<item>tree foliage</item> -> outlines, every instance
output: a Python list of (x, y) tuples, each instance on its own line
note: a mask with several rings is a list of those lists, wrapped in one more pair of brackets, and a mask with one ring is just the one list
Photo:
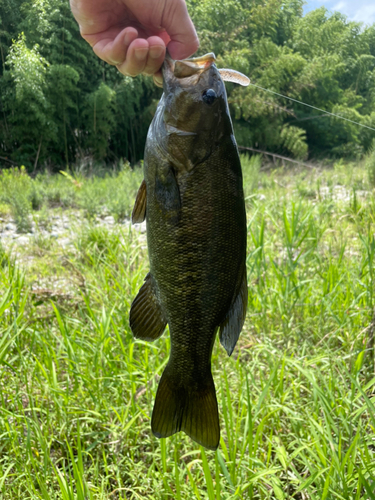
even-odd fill
[[(287, 96), (371, 127), (375, 127), (375, 25), (365, 26), (348, 20), (339, 13), (330, 13), (323, 7), (302, 16), (303, 0), (188, 0), (188, 7), (198, 31), (201, 43), (200, 53), (215, 52), (218, 57), (218, 66), (234, 68), (248, 75), (255, 86), (240, 89), (228, 83), (228, 93), (238, 143), (302, 158), (309, 156), (359, 156), (368, 153), (374, 138), (374, 132), (307, 107), (279, 95)], [(70, 12), (68, 2), (57, 0), (0, 0), (0, 140), (1, 156), (30, 168), (39, 164), (63, 165), (86, 158), (109, 161), (125, 158), (133, 162), (142, 158), (145, 138), (160, 92), (147, 77), (125, 78), (114, 68), (99, 60), (90, 47), (80, 36), (78, 27)], [(260, 88), (269, 89), (277, 94), (270, 93)]]
[[(374, 42), (375, 26), (363, 27), (360, 23), (350, 22), (339, 13), (330, 14), (325, 8), (320, 8), (302, 17), (302, 0), (254, 1), (249, 4), (236, 2), (244, 20), (249, 11), (248, 21), (236, 34), (235, 41), (226, 45), (231, 35), (221, 29), (219, 38), (222, 43), (220, 57), (221, 64), (232, 67), (236, 65), (239, 70), (247, 72), (253, 83), (261, 87), (340, 115), (363, 124), (373, 126), (375, 75)], [(282, 151), (287, 154), (305, 157), (307, 144), (310, 155), (357, 156), (367, 151), (374, 133), (345, 121), (327, 116), (321, 112), (254, 87), (230, 90), (230, 102), (235, 112), (237, 136), (244, 145)], [(205, 43), (212, 44), (215, 38), (214, 33), (206, 34)], [(200, 5), (215, 5), (214, 0), (207, 0)], [(227, 18), (226, 27), (231, 24)], [(250, 33), (246, 26), (251, 26)]]
[[(56, 165), (67, 164), (84, 159), (115, 161), (121, 158), (130, 158), (133, 162), (142, 157), (145, 137), (151, 116), (146, 111), (160, 94), (149, 79), (140, 77), (134, 81), (124, 77), (114, 68), (99, 60), (90, 47), (80, 36), (78, 26), (70, 11), (68, 2), (57, 0), (29, 0), (21, 2), (16, 0), (0, 0), (0, 18), (6, 20), (0, 33), (0, 45), (3, 56), (3, 63), (0, 75), (0, 155), (20, 164), (30, 167), (45, 163)], [(15, 17), (14, 8), (21, 14)]]

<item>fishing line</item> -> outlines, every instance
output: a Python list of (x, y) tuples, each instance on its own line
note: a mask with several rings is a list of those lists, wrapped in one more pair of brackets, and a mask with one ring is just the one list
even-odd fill
[(287, 99), (302, 105), (306, 106), (323, 113), (346, 121), (357, 125), (361, 127), (366, 128), (375, 132), (375, 128), (360, 123), (355, 121), (325, 110), (303, 102), (293, 98), (289, 97), (268, 89), (262, 87), (258, 85), (254, 84), (250, 82), (249, 86), (250, 85), (283, 98)]

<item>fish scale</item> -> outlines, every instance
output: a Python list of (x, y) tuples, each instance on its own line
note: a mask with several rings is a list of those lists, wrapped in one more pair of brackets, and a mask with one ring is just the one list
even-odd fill
[(138, 222), (146, 217), (150, 272), (132, 305), (130, 313), (130, 325), (135, 337), (150, 340), (158, 338), (168, 323), (171, 340), (170, 358), (159, 383), (151, 423), (153, 433), (158, 437), (166, 437), (183, 430), (195, 441), (211, 449), (216, 449), (219, 443), (220, 431), (216, 393), (211, 371), (211, 355), (217, 332), (220, 328), (220, 339), (229, 354), (233, 351), (245, 318), (247, 302), (246, 263), (246, 217), (242, 181), (241, 167), (230, 118), (224, 84), (214, 63), (213, 53), (183, 65), (185, 61), (179, 61), (178, 70), (179, 78), (174, 73), (175, 63), (168, 59), (163, 66), (164, 92), (149, 130), (146, 146), (144, 165), (144, 180), (138, 194), (132, 218)]

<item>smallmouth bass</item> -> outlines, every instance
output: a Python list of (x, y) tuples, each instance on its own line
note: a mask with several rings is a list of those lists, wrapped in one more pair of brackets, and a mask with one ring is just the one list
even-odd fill
[(224, 80), (247, 85), (250, 81), (243, 75), (231, 70), (217, 70), (213, 53), (202, 57), (174, 62), (168, 55), (163, 65), (163, 94), (149, 129), (145, 148), (144, 179), (138, 192), (132, 216), (133, 222), (141, 222), (146, 218), (150, 271), (132, 304), (130, 312), (130, 326), (135, 337), (143, 340), (152, 341), (160, 337), (168, 322), (171, 340), (170, 358), (159, 383), (151, 421), (152, 432), (159, 438), (183, 431), (199, 444), (213, 450), (218, 447), (220, 436), (218, 409), (215, 388), (211, 370), (211, 355), (218, 328), (220, 341), (230, 356), (233, 351), (245, 320), (247, 301), (246, 254), (246, 218), (241, 167), (228, 106)]

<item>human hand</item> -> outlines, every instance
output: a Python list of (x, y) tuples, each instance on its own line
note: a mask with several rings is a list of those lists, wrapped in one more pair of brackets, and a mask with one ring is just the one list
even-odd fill
[(187, 11), (185, 0), (70, 0), (71, 9), (80, 27), (81, 35), (92, 47), (95, 53), (102, 59), (118, 68), (124, 75), (135, 76), (141, 73), (154, 76), (156, 83), (160, 83), (161, 75), (159, 71), (165, 57), (166, 45), (172, 58), (177, 59), (183, 59), (188, 57), (196, 51), (199, 45), (196, 31)]

